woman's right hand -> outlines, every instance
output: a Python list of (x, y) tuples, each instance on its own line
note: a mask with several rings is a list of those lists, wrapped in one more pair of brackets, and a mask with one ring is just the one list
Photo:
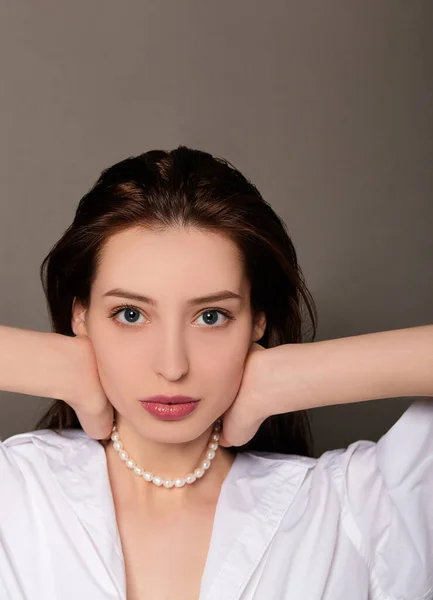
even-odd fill
[(84, 430), (91, 438), (99, 440), (108, 439), (112, 432), (114, 409), (105, 394), (100, 381), (94, 350), (90, 340), (87, 336), (78, 335), (69, 339), (71, 352), (69, 357), (71, 368), (68, 392), (61, 397), (73, 408)]

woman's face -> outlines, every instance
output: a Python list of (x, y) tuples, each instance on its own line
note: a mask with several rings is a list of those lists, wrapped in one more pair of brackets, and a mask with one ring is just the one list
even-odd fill
[[(262, 338), (266, 323), (262, 313), (253, 324), (250, 303), (250, 285), (245, 277), (236, 245), (220, 235), (199, 230), (171, 229), (161, 232), (148, 232), (134, 228), (114, 235), (107, 241), (91, 292), (90, 306), (86, 311), (75, 303), (73, 310), (73, 329), (75, 333), (88, 335), (94, 348), (101, 382), (107, 397), (123, 420), (145, 437), (160, 442), (185, 442), (198, 437), (229, 408), (236, 396), (241, 382), (245, 359), (252, 343)], [(202, 399), (197, 408), (189, 417), (174, 421), (161, 421), (144, 411), (138, 400), (155, 394), (184, 395)], [(228, 290), (239, 297), (193, 303), (193, 299)], [(144, 299), (127, 298), (129, 293), (153, 299), (153, 305)]]

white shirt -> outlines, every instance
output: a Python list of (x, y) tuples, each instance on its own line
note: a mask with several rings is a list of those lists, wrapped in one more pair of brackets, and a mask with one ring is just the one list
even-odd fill
[[(208, 556), (202, 580), (200, 600), (433, 600), (433, 398), (417, 398), (378, 443), (360, 440), (345, 448), (326, 452), (318, 459), (292, 455), (252, 452), (238, 454), (223, 484), (218, 502)], [(0, 443), (1, 488), (0, 493), (0, 600), (125, 600), (125, 575), (121, 545), (103, 447), (81, 430), (68, 429), (60, 435), (50, 430), (32, 431), (12, 436)]]

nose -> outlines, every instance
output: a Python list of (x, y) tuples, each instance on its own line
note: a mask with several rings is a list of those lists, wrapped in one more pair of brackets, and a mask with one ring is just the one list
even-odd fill
[(160, 342), (155, 350), (154, 357), (154, 367), (158, 375), (159, 375), (170, 381), (177, 381), (186, 375), (189, 370), (189, 363), (188, 352), (184, 340), (179, 336), (172, 336), (168, 339), (161, 338)]

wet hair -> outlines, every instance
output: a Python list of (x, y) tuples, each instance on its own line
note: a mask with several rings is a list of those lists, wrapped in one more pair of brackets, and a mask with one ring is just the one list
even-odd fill
[[(227, 160), (199, 150), (180, 145), (172, 151), (152, 150), (123, 160), (104, 170), (94, 185), (80, 200), (72, 223), (43, 260), (40, 271), (52, 329), (58, 333), (72, 337), (72, 306), (74, 298), (84, 307), (89, 307), (91, 287), (101, 260), (103, 246), (112, 235), (134, 227), (149, 231), (162, 231), (172, 228), (196, 229), (221, 234), (234, 243), (239, 251), (246, 275), (251, 285), (251, 308), (253, 317), (263, 310), (266, 316), (266, 330), (258, 343), (266, 348), (315, 340), (317, 324), (317, 313), (314, 301), (307, 287), (285, 224), (251, 182)], [(228, 448), (233, 453), (244, 451), (263, 451), (313, 456), (313, 443), (308, 410), (269, 416), (261, 425), (254, 437), (246, 445)], [(63, 400), (56, 399), (37, 423), (36, 429), (51, 429), (61, 432), (64, 428), (83, 429), (73, 408)]]

